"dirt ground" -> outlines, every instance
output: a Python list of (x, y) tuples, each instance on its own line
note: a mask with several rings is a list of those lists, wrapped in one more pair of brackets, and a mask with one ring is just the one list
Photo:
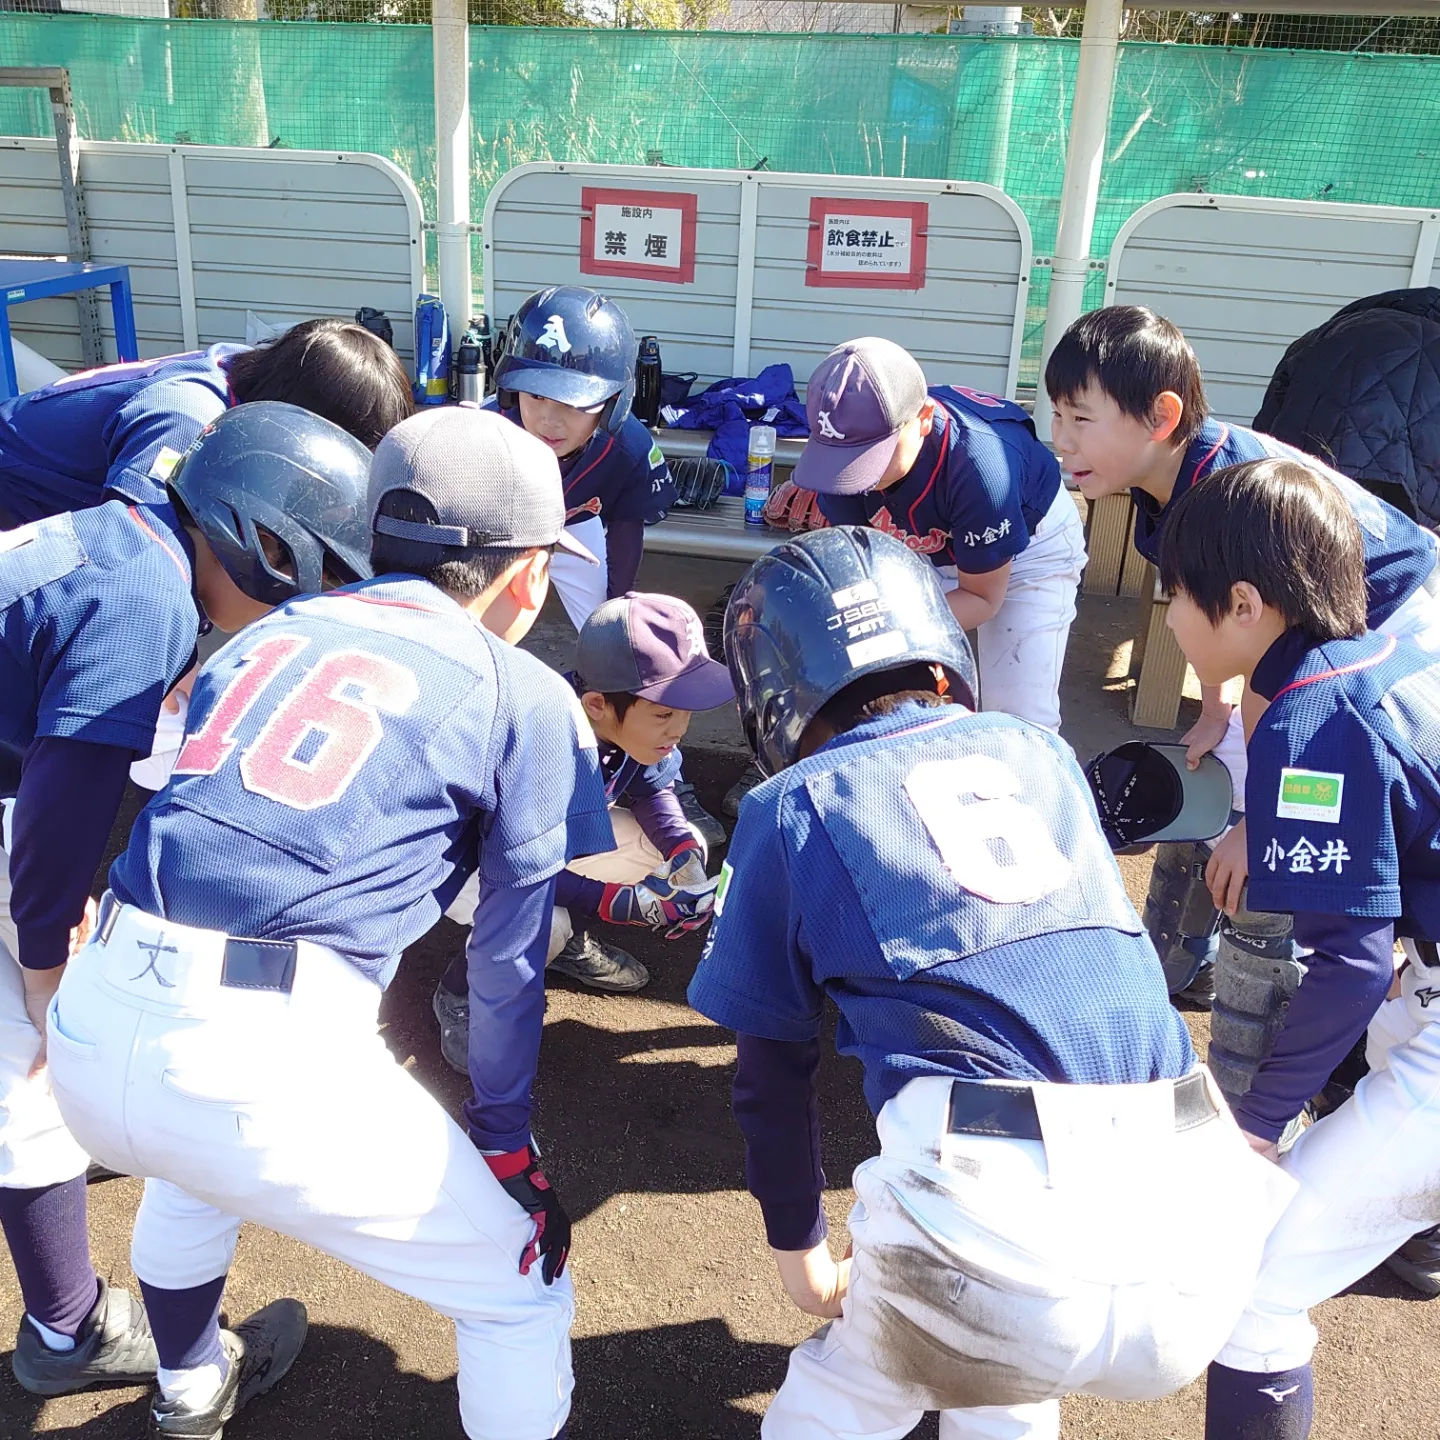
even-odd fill
[[(728, 1111), (733, 1039), (688, 1009), (683, 997), (701, 947), (698, 936), (671, 944), (629, 930), (612, 936), (646, 960), (655, 978), (643, 995), (603, 999), (559, 983), (552, 987), (534, 1111), (549, 1170), (575, 1222), (575, 1440), (737, 1440), (758, 1435), (759, 1417), (783, 1376), (787, 1353), (812, 1327), (784, 1298), (765, 1246), (758, 1208), (743, 1190), (742, 1146)], [(356, 1437), (461, 1437), (454, 1394), (455, 1349), (451, 1327), (428, 1309), (301, 1245), (247, 1225), (230, 1278), (225, 1307), (236, 1320), (279, 1294), (297, 1295), (310, 1308), (311, 1338), (291, 1377), (227, 1428), (232, 1440), (352, 1440)], [(1424, 1358), (1440, 1352), (1440, 1309), (1380, 1270), (1319, 1309), (1317, 1440), (1434, 1440), (1440, 1432), (1440, 1372)], [(1086, 598), (1073, 635), (1065, 698), (1066, 734), (1083, 758), (1128, 736), (1123, 681), (1114, 678), (1133, 619), (1133, 603)], [(429, 996), (463, 931), (444, 920), (408, 953), (381, 1010), (388, 1044), (453, 1113), (459, 1110), (465, 1083), (440, 1061)], [(145, 1391), (111, 1390), (41, 1403), (19, 1390), (6, 1364), (0, 1374), (0, 1437), (40, 1434), (107, 1440), (144, 1434)], [(830, 1056), (822, 1069), (824, 1151), (833, 1242), (843, 1245), (849, 1173), (874, 1148), (873, 1125), (860, 1093), (859, 1066)], [(1066, 1403), (1064, 1434), (1074, 1440), (1200, 1440), (1204, 1410), (1198, 1384), (1162, 1402), (1128, 1407), (1079, 1397)], [(124, 1178), (90, 1188), (96, 1266), (116, 1283), (133, 1286), (127, 1248), (140, 1182)], [(744, 763), (732, 715), (697, 718), (686, 767), (711, 811)], [(707, 603), (737, 571), (718, 564), (647, 559), (642, 583)], [(548, 611), (530, 647), (563, 664), (574, 635)], [(13, 1333), (21, 1303), (8, 1257), (0, 1260), (0, 1333)], [(1205, 1215), (1175, 1215), (1175, 1244), (1202, 1247), (1208, 1242)], [(1127, 884), (1139, 904), (1149, 877), (1144, 860), (1125, 861)], [(1188, 1018), (1203, 1051), (1208, 1016)], [(375, 1164), (385, 1165), (384, 1135), (375, 1136)], [(934, 1436), (933, 1416), (915, 1433)]]

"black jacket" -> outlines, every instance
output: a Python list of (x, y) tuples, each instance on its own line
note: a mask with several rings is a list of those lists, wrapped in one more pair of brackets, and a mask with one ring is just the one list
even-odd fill
[(1253, 427), (1316, 455), (1430, 526), (1440, 525), (1440, 288), (1394, 290), (1354, 302), (1290, 345), (1276, 370)]

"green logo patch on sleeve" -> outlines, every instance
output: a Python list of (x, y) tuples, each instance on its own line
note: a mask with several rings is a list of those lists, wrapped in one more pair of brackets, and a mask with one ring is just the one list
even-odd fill
[(727, 860), (722, 865), (716, 888), (712, 915), (717, 917), (721, 914), (733, 871)]
[(1343, 796), (1344, 774), (1312, 771), (1286, 767), (1282, 770), (1276, 814), (1280, 818), (1327, 823), (1339, 823)]

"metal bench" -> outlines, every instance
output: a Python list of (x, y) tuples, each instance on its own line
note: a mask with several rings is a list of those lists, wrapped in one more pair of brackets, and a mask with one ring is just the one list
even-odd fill
[[(743, 498), (723, 495), (713, 508), (704, 511), (687, 507), (670, 510), (665, 520), (645, 530), (645, 546), (652, 552), (734, 561), (747, 565), (783, 541), (786, 533), (766, 527), (745, 526)], [(668, 460), (705, 457), (713, 432), (706, 430), (683, 430), (656, 427), (653, 432)], [(775, 469), (788, 475), (804, 447), (804, 439), (778, 439)]]

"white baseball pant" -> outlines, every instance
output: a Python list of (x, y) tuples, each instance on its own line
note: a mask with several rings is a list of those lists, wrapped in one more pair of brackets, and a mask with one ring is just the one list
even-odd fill
[[(1440, 655), (1440, 597), (1421, 587), (1411, 595), (1376, 629), (1381, 633), (1393, 635), (1430, 655)], [(1213, 752), (1226, 766), (1231, 775), (1234, 795), (1234, 809), (1245, 810), (1245, 786), (1248, 764), (1240, 705), (1231, 711), (1225, 735)]]
[[(1059, 687), (1070, 627), (1076, 615), (1076, 594), (1086, 561), (1083, 528), (1073, 499), (1063, 485), (1025, 550), (1012, 562), (1005, 598), (995, 616), (977, 627), (977, 661), (982, 709), (1008, 713), (1058, 732), (1060, 725)], [(942, 567), (936, 571), (947, 593), (957, 587), (955, 567)]]
[(1298, 1195), (1270, 1237), (1253, 1297), (1218, 1359), (1229, 1368), (1269, 1374), (1308, 1363), (1318, 1337), (1306, 1311), (1367, 1274), (1416, 1233), (1440, 1222), (1440, 1002), (1440, 967), (1426, 967), (1406, 941), (1410, 965), (1402, 977), (1402, 995), (1384, 1002), (1367, 1031), (1367, 1057), (1372, 1068), (1347, 1102), (1306, 1130), (1281, 1160), (1280, 1167), (1299, 1184)]
[(84, 1173), (90, 1160), (66, 1128), (53, 1095), (48, 1071), (32, 1079), (28, 1074), (41, 1040), (25, 1009), (22, 973), (18, 961), (18, 937), (9, 909), (11, 891), (8, 848), (8, 817), (14, 801), (0, 801), (5, 816), (0, 855), (0, 1187), (22, 1189), (37, 1188), (71, 1180)]
[(595, 516), (568, 526), (569, 534), (585, 546), (600, 563), (592, 565), (561, 549), (556, 549), (551, 556), (549, 572), (551, 582), (558, 594), (569, 618), (578, 631), (596, 608), (606, 600), (608, 584), (607, 541), (602, 520)]
[[(634, 884), (657, 872), (665, 861), (628, 809), (612, 806), (609, 813), (615, 840), (615, 849), (572, 860), (566, 868), (579, 875), (609, 884)], [(479, 895), (479, 875), (472, 874), (445, 912), (448, 917), (465, 926), (472, 922)], [(568, 909), (557, 905), (552, 913), (552, 928), (547, 963), (553, 961), (574, 933), (574, 925)], [(692, 833), (705, 844), (692, 825)]]
[(574, 1299), (568, 1272), (547, 1288), (536, 1265), (523, 1277), (517, 1263), (535, 1228), (529, 1217), (504, 1191), (466, 1134), (388, 1052), (376, 1029), (380, 989), (329, 949), (300, 941), (291, 993), (221, 986), (224, 935), (178, 926), (125, 906), (105, 941), (98, 936), (71, 962), (49, 1013), (50, 1064), (59, 1105), (75, 1134), (109, 1165), (147, 1179), (131, 1246), (136, 1275), (161, 1288), (185, 1288), (216, 1278), (229, 1268), (241, 1219), (291, 1235), (424, 1302), (456, 1322), (461, 1420), (473, 1440), (537, 1440), (555, 1435), (567, 1416), (572, 1385), (569, 1338)]
[[(844, 1313), (799, 1346), (761, 1428), (764, 1440), (899, 1440), (930, 1410), (939, 1410), (941, 1440), (1051, 1440), (1059, 1434), (1059, 1397), (1076, 1390), (1112, 1399), (1151, 1399), (1174, 1392), (1205, 1369), (1244, 1307), (1270, 1229), (1294, 1191), (1293, 1182), (1249, 1150), (1212, 1084), (1215, 1119), (1177, 1133), (1171, 1082), (1129, 1086), (1035, 1085), (1043, 1142), (947, 1133), (950, 1081), (926, 1076), (910, 1081), (878, 1116), (881, 1155), (858, 1166), (850, 1222), (854, 1256)], [(1174, 1220), (1198, 1200), (1215, 1227), (1212, 1246), (1175, 1245)]]

